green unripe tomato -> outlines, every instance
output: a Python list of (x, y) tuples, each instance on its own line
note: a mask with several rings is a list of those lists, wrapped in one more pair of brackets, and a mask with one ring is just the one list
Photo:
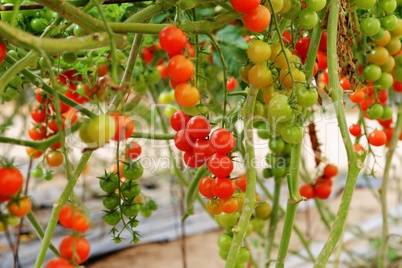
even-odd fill
[(303, 131), (301, 127), (297, 126), (291, 126), (284, 128), (281, 132), (281, 136), (284, 141), (290, 144), (300, 144), (303, 138)]
[(381, 117), (381, 120), (387, 120), (391, 119), (393, 115), (393, 111), (391, 107), (387, 105), (383, 107), (383, 113)]
[(381, 117), (383, 113), (383, 107), (382, 105), (378, 103), (373, 103), (375, 104), (370, 105), (367, 110), (366, 112), (367, 116), (371, 119), (377, 119), (381, 118)]
[(378, 0), (355, 0), (355, 5), (356, 3), (357, 8), (366, 10), (369, 9), (373, 8), (375, 5), (377, 1)]
[(138, 161), (136, 161), (134, 162), (128, 163), (123, 166), (123, 176), (128, 179), (131, 180), (136, 180), (140, 178), (142, 176), (143, 172), (143, 168), (142, 164)]
[(272, 210), (271, 205), (267, 202), (263, 202), (255, 207), (255, 215), (260, 218), (264, 219), (268, 219), (270, 216), (272, 212)]
[(42, 33), (46, 28), (49, 24), (49, 21), (44, 18), (35, 18), (31, 20), (30, 25), (32, 29), (35, 33)]
[(63, 52), (62, 55), (62, 59), (68, 64), (72, 64), (76, 62), (78, 58), (77, 57), (76, 53), (70, 52)]
[(372, 17), (367, 17), (362, 20), (360, 25), (362, 33), (368, 36), (372, 36), (377, 34), (380, 30), (381, 28), (381, 24), (379, 20), (379, 19)]
[(264, 229), (265, 221), (261, 218), (257, 217), (253, 217), (250, 221), (251, 225), (253, 226), (253, 230), (254, 232), (258, 232), (262, 231), (263, 227)]
[(218, 240), (218, 245), (220, 249), (225, 250), (229, 250), (233, 239), (231, 236), (225, 233), (219, 235)]

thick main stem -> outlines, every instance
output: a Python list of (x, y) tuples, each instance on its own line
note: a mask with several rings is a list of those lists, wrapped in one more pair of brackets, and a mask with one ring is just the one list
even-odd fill
[(256, 176), (255, 163), (254, 140), (252, 126), (254, 110), (258, 89), (251, 87), (244, 108), (244, 117), (245, 147), (246, 154), (245, 158), (247, 182), (247, 186), (243, 209), (237, 226), (237, 230), (234, 234), (233, 240), (229, 252), (225, 268), (230, 268), (234, 267), (239, 250), (246, 233), (247, 227), (256, 203), (255, 197), (256, 191)]
[(289, 191), (289, 198), (286, 210), (284, 224), (279, 249), (276, 266), (278, 268), (285, 267), (285, 260), (287, 255), (295, 217), (298, 208), (298, 204), (302, 199), (299, 193), (298, 186), (298, 174), (300, 163), (301, 143), (293, 145), (291, 153), (291, 157), (290, 172), (287, 179)]
[(344, 228), (356, 181), (361, 168), (362, 168), (364, 159), (358, 156), (354, 150), (352, 142), (348, 132), (348, 128), (343, 103), (343, 89), (339, 86), (339, 82), (337, 48), (337, 35), (340, 7), (340, 0), (331, 0), (328, 19), (328, 46), (327, 50), (328, 60), (329, 82), (331, 91), (330, 93), (332, 98), (340, 130), (347, 153), (348, 163), (348, 171), (346, 183), (340, 206), (332, 228), (328, 238), (321, 252), (320, 253), (314, 266), (316, 268), (326, 267), (327, 262), (342, 234)]
[(279, 205), (281, 189), (283, 178), (275, 178), (275, 185), (273, 199), (272, 212), (269, 225), (267, 238), (266, 247), (266, 259), (268, 262), (271, 258), (271, 252), (274, 246), (274, 242), (275, 236), (276, 231), (279, 220), (280, 203)]
[(386, 155), (386, 161), (384, 169), (383, 178), (382, 184), (380, 190), (380, 194), (382, 214), (382, 220), (383, 224), (382, 229), (382, 237), (381, 244), (379, 252), (378, 267), (383, 268), (388, 267), (387, 264), (388, 242), (389, 238), (389, 230), (388, 209), (387, 194), (392, 160), (398, 142), (402, 127), (402, 103), (400, 103), (398, 107), (398, 114), (397, 121), (392, 138), (391, 143), (390, 141), (389, 149)]

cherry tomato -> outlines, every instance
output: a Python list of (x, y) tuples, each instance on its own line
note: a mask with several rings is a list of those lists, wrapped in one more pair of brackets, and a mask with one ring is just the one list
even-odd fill
[(70, 262), (65, 259), (61, 258), (53, 258), (46, 264), (45, 268), (74, 268), (74, 267)]
[(30, 147), (26, 147), (26, 152), (29, 157), (33, 159), (39, 158), (43, 153), (43, 152), (36, 149)]
[(217, 199), (209, 199), (207, 203), (206, 204), (206, 209), (209, 213), (213, 215), (217, 215), (221, 213), (222, 212), (219, 205), (219, 200)]
[(5, 60), (7, 53), (7, 49), (4, 43), (0, 41), (0, 64)]
[(247, 187), (247, 178), (245, 174), (241, 174), (243, 175), (238, 176), (234, 181), (236, 185), (241, 191), (245, 192)]
[(170, 119), (170, 124), (172, 128), (176, 131), (182, 130), (182, 129), (186, 128), (187, 124), (191, 117), (181, 110), (180, 110), (176, 112), (175, 112)]
[(260, 5), (260, 1), (258, 0), (251, 0), (247, 1), (239, 0), (230, 0), (233, 9), (240, 13), (249, 13), (254, 10)]
[(324, 176), (327, 178), (331, 178), (337, 175), (338, 174), (338, 170), (337, 166), (336, 166), (332, 164), (327, 164), (324, 169), (323, 172)]
[(179, 130), (176, 134), (174, 138), (174, 141), (175, 145), (179, 150), (184, 151), (192, 151), (192, 149), (195, 143), (195, 139), (194, 139), (189, 135), (188, 130), (184, 129), (183, 130)]
[(360, 136), (362, 132), (362, 130), (360, 126), (361, 125), (353, 124), (349, 127), (349, 130), (350, 134), (356, 137)]
[(73, 221), (76, 216), (81, 215), (81, 211), (78, 208), (74, 207), (70, 204), (65, 204), (60, 210), (58, 217), (59, 223), (64, 227), (69, 229), (73, 228)]
[(37, 107), (33, 107), (31, 111), (31, 116), (34, 121), (38, 123), (42, 123), (45, 122), (46, 118), (46, 109), (44, 107), (40, 106), (35, 106)]
[(214, 181), (214, 179), (210, 177), (205, 177), (200, 180), (198, 185), (198, 189), (201, 195), (207, 198), (211, 198), (215, 197), (214, 193), (212, 192), (211, 185)]
[(188, 121), (187, 126), (188, 133), (192, 138), (197, 139), (202, 139), (206, 138), (209, 134), (211, 130), (211, 127), (209, 122), (208, 119), (203, 116), (198, 115), (193, 117)]
[(211, 184), (211, 189), (213, 194), (217, 197), (221, 199), (227, 199), (231, 197), (234, 193), (236, 189), (236, 187), (232, 180), (229, 179), (224, 177), (217, 177)]
[(314, 196), (320, 199), (326, 199), (330, 196), (331, 192), (331, 186), (330, 186), (327, 184), (316, 184), (314, 187)]
[(363, 101), (365, 98), (365, 94), (364, 90), (356, 90), (356, 91), (350, 94), (349, 95), (350, 100), (354, 103), (358, 103)]
[(72, 229), (77, 232), (82, 233), (86, 232), (90, 227), (90, 222), (86, 216), (82, 215), (77, 215), (73, 220), (73, 224)]
[(232, 91), (236, 89), (237, 85), (238, 82), (237, 82), (236, 78), (232, 77), (229, 77), (227, 81), (227, 87), (228, 91)]
[(7, 207), (10, 213), (15, 216), (18, 217), (23, 217), (27, 215), (31, 210), (31, 202), (30, 198), (26, 197), (21, 195), (17, 200), (13, 200), (9, 202)]
[(191, 151), (185, 151), (183, 155), (183, 160), (186, 165), (191, 168), (197, 168), (201, 166), (205, 163), (205, 159), (202, 156), (198, 155)]
[(233, 213), (237, 211), (238, 203), (237, 199), (232, 197), (231, 197), (227, 199), (220, 199), (219, 202), (220, 210), (221, 208), (222, 212), (229, 214)]
[(264, 219), (268, 219), (270, 216), (272, 212), (272, 210), (271, 206), (268, 202), (264, 202), (260, 204), (258, 204), (255, 208), (255, 215), (260, 218)]
[(46, 134), (46, 127), (43, 125), (39, 124), (35, 124), (32, 128), (28, 130), (28, 134), (31, 139), (34, 140), (42, 140), (45, 138)]
[[(99, 182), (100, 188), (107, 193), (110, 193), (108, 194), (115, 192), (118, 187), (120, 182), (117, 174), (117, 170), (114, 171), (109, 173), (106, 173), (102, 176), (98, 178), (100, 179)], [(121, 163), (121, 169), (123, 169), (123, 165)], [(122, 170), (119, 172), (121, 173), (120, 178), (122, 175)]]
[(248, 13), (244, 14), (243, 19), (244, 26), (249, 30), (255, 32), (260, 32), (266, 29), (270, 23), (271, 19), (271, 14), (269, 10), (265, 6), (261, 5), (260, 4), (257, 8)]
[(232, 133), (227, 130), (222, 128), (218, 128), (211, 133), (210, 138), (210, 142), (213, 149), (217, 152), (222, 154), (226, 154), (230, 152), (235, 148), (236, 142), (235, 138)]
[(21, 189), (23, 185), (23, 177), (22, 173), (16, 168), (14, 167), (0, 167), (0, 195), (8, 197), (12, 196), (18, 193)]
[(70, 260), (77, 264), (80, 264), (84, 262), (88, 259), (90, 252), (90, 245), (86, 238), (84, 237), (74, 237), (70, 235), (70, 236), (65, 237), (61, 242), (59, 246), (60, 257)]
[(125, 149), (125, 157), (128, 159), (134, 160), (134, 159), (138, 158), (141, 153), (142, 149), (140, 145), (136, 142), (133, 141), (128, 144), (127, 145)]
[(187, 42), (187, 37), (185, 33), (181, 30), (178, 28), (174, 26), (166, 26), (159, 34), (159, 43), (160, 45), (163, 50), (170, 54), (179, 54), (184, 47), (186, 46)]
[(63, 154), (61, 152), (57, 151), (51, 151), (46, 154), (46, 161), (49, 166), (56, 167), (61, 165), (62, 163), (63, 165), (64, 158)]
[(304, 185), (299, 188), (299, 192), (301, 196), (303, 196), (308, 199), (314, 198), (314, 189), (312, 185), (310, 184), (306, 184)]
[(376, 146), (381, 146), (385, 144), (387, 140), (387, 138), (385, 132), (381, 130), (373, 130), (368, 136), (368, 141), (371, 145)]
[(186, 83), (183, 83), (178, 85), (175, 89), (175, 94), (174, 94), (176, 102), (181, 106), (186, 108), (190, 108), (197, 104), (200, 98), (200, 94), (198, 89), (195, 87), (191, 85)]
[(142, 164), (138, 161), (134, 161), (136, 162), (130, 162), (126, 164), (124, 164), (123, 169), (123, 175), (126, 179), (131, 180), (136, 180), (140, 178), (143, 174), (143, 168)]
[(303, 37), (299, 39), (298, 39), (295, 45), (295, 49), (296, 49), (298, 55), (303, 58), (306, 58), (307, 56), (308, 51), (311, 40), (311, 38), (309, 37)]
[(247, 50), (247, 55), (250, 60), (257, 64), (265, 62), (270, 59), (271, 53), (271, 48), (269, 44), (260, 40), (251, 40), (249, 44)]
[(182, 83), (186, 82), (191, 79), (194, 73), (194, 66), (193, 62), (182, 55), (177, 55), (173, 57), (172, 57), (169, 62), (167, 68), (168, 73), (171, 79), (177, 82), (178, 83)]
[(215, 149), (211, 146), (211, 142), (209, 140), (197, 139), (194, 145), (193, 150), (194, 154), (198, 155), (197, 156), (197, 157), (201, 157), (202, 159), (206, 160), (210, 157), (215, 153), (216, 153)]

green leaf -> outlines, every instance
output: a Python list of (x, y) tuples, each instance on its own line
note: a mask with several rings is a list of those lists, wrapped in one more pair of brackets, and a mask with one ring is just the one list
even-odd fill
[[(222, 44), (221, 47), (222, 53), (226, 62), (226, 64), (229, 70), (231, 75), (237, 75), (240, 67), (247, 61), (247, 56), (245, 50), (240, 48), (229, 45)], [(218, 53), (215, 49), (213, 56), (214, 61), (218, 66), (218, 67), (222, 68), (222, 66), (220, 58)]]
[(216, 39), (221, 42), (227, 44), (233, 45), (237, 47), (238, 48), (246, 49), (248, 46), (247, 42), (246, 42), (241, 33), (241, 29), (240, 28), (233, 25), (229, 25), (224, 28), (218, 31), (216, 35)]

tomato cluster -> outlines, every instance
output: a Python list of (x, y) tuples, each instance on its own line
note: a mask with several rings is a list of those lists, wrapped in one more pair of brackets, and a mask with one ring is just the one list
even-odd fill
[(18, 225), (20, 221), (19, 219), (27, 215), (31, 210), (31, 199), (20, 192), (22, 191), (24, 180), (23, 176), (19, 169), (14, 166), (12, 162), (2, 162), (0, 168), (0, 207), (6, 206), (8, 213), (1, 213), (0, 218), (0, 233), (8, 226), (14, 226)]
[(316, 180), (314, 184), (306, 184), (300, 187), (299, 191), (300, 195), (308, 199), (315, 198), (323, 199), (327, 199), (330, 196), (332, 187), (332, 178), (338, 174), (338, 167), (332, 164), (328, 164), (324, 167), (323, 172), (323, 174), (319, 177)]
[[(167, 66), (167, 73), (170, 78), (170, 85), (175, 89), (174, 96), (176, 101), (181, 107), (190, 108), (196, 105), (200, 98), (199, 90), (190, 83), (190, 81), (194, 75), (194, 64), (188, 57), (194, 57), (195, 55), (195, 51), (191, 44), (188, 43), (186, 34), (181, 30), (175, 26), (167, 26), (159, 33), (159, 43), (161, 47), (168, 55), (170, 59)], [(188, 56), (184, 56), (188, 53)]]
[(306, 82), (306, 77), (302, 69), (301, 59), (296, 55), (292, 54), (291, 50), (286, 47), (282, 48), (281, 44), (277, 43), (271, 45), (261, 40), (252, 40), (249, 44), (247, 51), (248, 58), (256, 65), (247, 65), (240, 67), (239, 74), (243, 81), (261, 90), (258, 96), (254, 112), (254, 116), (259, 119), (267, 119), (270, 124), (262, 124), (256, 125), (260, 132), (271, 132), (275, 136), (280, 135), (286, 142), (294, 144), (300, 143), (303, 137), (303, 130), (300, 124), (296, 123), (296, 118), (300, 113), (301, 109), (310, 107), (316, 103), (318, 96), (316, 89), (310, 87)]
[(263, 176), (266, 178), (270, 178), (272, 177), (277, 178), (281, 178), (286, 176), (289, 172), (290, 161), (291, 153), (291, 143), (286, 142), (282, 137), (278, 136), (269, 140), (268, 146), (271, 152), (267, 154), (265, 160), (269, 166), (263, 170)]
[(90, 222), (88, 218), (85, 214), (79, 207), (72, 204), (65, 204), (60, 210), (58, 216), (59, 223), (64, 227), (68, 229), (72, 229), (74, 233), (65, 237), (60, 243), (59, 248), (60, 256), (52, 259), (46, 264), (45, 268), (55, 268), (60, 267), (67, 268), (84, 263), (88, 258), (91, 250), (90, 244), (86, 238), (81, 234), (87, 231), (90, 227)]

